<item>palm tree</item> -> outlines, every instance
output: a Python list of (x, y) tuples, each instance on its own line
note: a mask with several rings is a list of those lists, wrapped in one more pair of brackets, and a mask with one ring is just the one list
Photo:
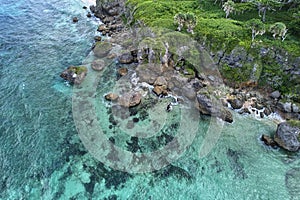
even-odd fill
[(185, 16), (185, 20), (186, 18), (185, 22), (187, 26), (187, 32), (192, 33), (193, 35), (193, 30), (197, 23), (197, 19), (194, 13), (187, 13)]
[(180, 31), (181, 31), (184, 25), (186, 19), (186, 15), (182, 13), (179, 13), (175, 15), (174, 18), (174, 23), (177, 24), (178, 24), (177, 30)]
[(235, 3), (231, 0), (228, 0), (228, 1), (224, 3), (222, 7), (226, 14), (226, 18), (228, 18), (229, 14), (233, 12), (234, 10)]
[(262, 20), (256, 19), (252, 19), (247, 22), (247, 26), (251, 29), (252, 33), (252, 42), (253, 42), (256, 36), (259, 35), (263, 35), (265, 32), (265, 25), (260, 21)]
[(273, 33), (273, 38), (276, 39), (277, 34), (280, 38), (281, 36), (282, 41), (284, 41), (286, 37), (286, 32), (287, 34), (288, 29), (287, 29), (285, 24), (281, 22), (276, 22), (276, 23), (270, 26), (270, 32)]

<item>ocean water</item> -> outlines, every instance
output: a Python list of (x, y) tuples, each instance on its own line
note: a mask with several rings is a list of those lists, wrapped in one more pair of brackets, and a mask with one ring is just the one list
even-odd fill
[[(210, 118), (202, 117), (197, 120), (195, 137), (184, 153), (170, 164), (156, 171), (141, 173), (130, 173), (126, 170), (119, 171), (114, 167), (94, 157), (96, 153), (104, 153), (97, 149), (93, 153), (82, 143), (77, 130), (80, 129), (74, 120), (74, 94), (71, 86), (59, 77), (60, 72), (70, 65), (80, 65), (89, 55), (98, 22), (85, 16), (87, 12), (81, 6), (92, 4), (90, 1), (51, 0), (46, 2), (31, 0), (8, 1), (0, 0), (0, 154), (0, 200), (23, 199), (67, 199), (206, 199), (300, 199), (300, 155), (272, 149), (263, 145), (259, 138), (261, 134), (274, 134), (277, 124), (271, 119), (258, 119), (253, 116), (243, 116), (234, 113), (235, 123), (223, 125), (221, 129), (215, 129)], [(117, 67), (113, 64), (101, 75), (96, 92), (96, 116), (105, 136), (119, 148), (134, 152), (139, 151), (147, 152), (163, 148), (179, 131), (178, 124), (181, 119), (177, 117), (184, 111), (175, 106), (171, 114), (158, 113), (156, 109), (171, 99), (149, 100), (135, 110), (123, 111), (113, 107), (103, 100), (103, 95), (110, 91), (118, 77), (114, 76)], [(134, 131), (131, 136), (127, 130), (141, 130), (141, 126), (157, 127), (158, 136), (151, 139), (138, 138), (138, 146)], [(200, 154), (203, 143), (212, 140), (217, 141), (207, 154)], [(134, 126), (124, 119), (138, 120)], [(72, 23), (72, 16), (80, 18), (78, 23)], [(146, 111), (151, 105), (155, 105), (154, 110)], [(149, 119), (157, 119), (155, 123)]]

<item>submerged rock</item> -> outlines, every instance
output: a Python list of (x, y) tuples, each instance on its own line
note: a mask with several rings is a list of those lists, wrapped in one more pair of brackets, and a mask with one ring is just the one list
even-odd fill
[(140, 104), (142, 96), (139, 92), (129, 92), (124, 94), (120, 97), (119, 97), (118, 101), (119, 105), (126, 107), (133, 107), (139, 104)]
[(68, 81), (72, 84), (80, 84), (84, 79), (87, 73), (87, 68), (84, 66), (70, 66), (60, 74), (60, 77)]
[(92, 69), (96, 71), (100, 71), (105, 67), (105, 63), (104, 60), (100, 59), (96, 59), (98, 60), (93, 61), (91, 65)]
[(283, 122), (278, 125), (276, 133), (274, 137), (275, 142), (281, 147), (289, 151), (290, 151), (294, 152), (299, 150), (300, 148), (299, 136), (300, 132), (300, 128), (292, 125), (286, 122)]
[(112, 44), (108, 42), (96, 42), (95, 46), (93, 50), (94, 54), (95, 54), (95, 56), (102, 58), (106, 56), (112, 49)]

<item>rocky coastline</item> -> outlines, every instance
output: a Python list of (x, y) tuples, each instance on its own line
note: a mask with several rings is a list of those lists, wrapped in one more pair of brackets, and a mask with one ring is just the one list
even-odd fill
[[(135, 33), (129, 30), (124, 23), (124, 18), (128, 16), (125, 5), (125, 1), (97, 0), (96, 6), (90, 6), (91, 13), (102, 21), (97, 30), (104, 36), (108, 36), (110, 40), (104, 40), (100, 37), (95, 37), (95, 44), (93, 48), (94, 55), (98, 58), (92, 64), (92, 70), (100, 71), (105, 68), (102, 58), (106, 57), (119, 63), (118, 76), (123, 77), (128, 74), (128, 68), (133, 69), (136, 76), (128, 78), (128, 82), (131, 82), (132, 87), (138, 83), (140, 84), (145, 83), (152, 88), (152, 92), (159, 98), (166, 96), (174, 96), (177, 103), (184, 103), (189, 102), (189, 105), (194, 106), (202, 114), (220, 118), (227, 122), (232, 123), (234, 120), (231, 112), (237, 112), (241, 114), (252, 114), (259, 118), (267, 117), (273, 113), (277, 113), (285, 120), (290, 120), (299, 121), (300, 115), (299, 104), (282, 99), (279, 91), (266, 91), (258, 87), (256, 81), (248, 81), (234, 86), (229, 83), (214, 70), (210, 71), (201, 72), (195, 68), (191, 68), (187, 59), (183, 56), (179, 56), (171, 52), (172, 47), (168, 47), (168, 43), (163, 43), (162, 49), (153, 49), (146, 45), (139, 48), (132, 45)], [(289, 151), (298, 151), (300, 148), (299, 140), (300, 130), (297, 126), (283, 122), (278, 124), (278, 128), (274, 136), (270, 136), (262, 135), (262, 141), (267, 145), (274, 147), (279, 146)], [(106, 100), (116, 102), (120, 105), (126, 107), (133, 107), (139, 104), (143, 100), (142, 92), (132, 90), (122, 94), (108, 93), (105, 97)], [(62, 77), (72, 83), (79, 84), (83, 81), (85, 75), (74, 74), (74, 70), (62, 72)], [(214, 63), (218, 68), (218, 63), (230, 62), (237, 66), (239, 62), (219, 51), (219, 54), (211, 55), (215, 61), (218, 56), (218, 62)], [(79, 82), (74, 77), (81, 77)], [(139, 81), (134, 83), (133, 78)]]

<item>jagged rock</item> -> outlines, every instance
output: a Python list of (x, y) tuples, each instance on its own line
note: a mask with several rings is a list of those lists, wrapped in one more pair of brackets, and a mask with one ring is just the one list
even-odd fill
[(300, 132), (300, 128), (289, 124), (287, 122), (283, 122), (278, 125), (277, 130), (274, 137), (274, 141), (281, 147), (289, 151), (295, 152), (295, 151), (299, 150), (300, 147), (300, 143), (298, 139)]
[(273, 92), (269, 95), (274, 99), (278, 99), (281, 95), (281, 93), (280, 92), (276, 90), (276, 91)]
[(121, 64), (129, 64), (133, 62), (134, 61), (134, 57), (130, 54), (132, 53), (125, 53), (121, 55), (121, 57), (120, 55), (118, 59)]
[(102, 25), (99, 25), (97, 31), (102, 32), (107, 30), (107, 28), (104, 24), (100, 24)]
[(72, 84), (80, 84), (84, 79), (87, 73), (87, 68), (84, 66), (70, 66), (60, 74), (60, 77), (66, 80)]
[(94, 69), (96, 71), (100, 71), (105, 67), (105, 63), (104, 60), (100, 59), (96, 59), (98, 60), (93, 61), (91, 65), (92, 69)]
[(122, 95), (122, 96), (118, 98), (118, 101), (119, 105), (126, 107), (133, 107), (139, 104), (140, 104), (142, 97), (142, 95), (138, 92), (129, 92)]
[(110, 93), (106, 95), (105, 94), (105, 99), (109, 101), (115, 101), (120, 97), (116, 94), (114, 93)]
[(236, 98), (230, 98), (226, 100), (229, 102), (233, 109), (238, 109), (242, 108), (242, 107), (244, 103), (243, 101)]
[(79, 21), (77, 17), (73, 17), (72, 21), (75, 23)]
[(222, 106), (221, 102), (218, 101), (214, 96), (206, 94), (198, 94), (197, 97), (197, 107), (202, 114), (208, 115), (221, 118), (222, 119), (225, 121), (230, 122), (230, 123), (233, 122), (233, 117), (230, 111), (223, 107)]
[(167, 86), (167, 84), (168, 84), (166, 80), (163, 76), (159, 76), (159, 78), (158, 76), (154, 83), (154, 86)]
[(158, 85), (154, 87), (153, 90), (154, 93), (159, 96), (162, 95), (167, 95), (168, 94), (167, 89), (168, 88), (164, 85), (165, 86), (158, 86)]
[(124, 76), (128, 73), (128, 69), (126, 68), (120, 68), (119, 70), (118, 68), (118, 73), (120, 76)]
[(261, 139), (267, 146), (276, 147), (277, 145), (275, 141), (269, 136), (263, 134), (261, 137)]
[(93, 50), (94, 54), (98, 57), (102, 58), (106, 56), (111, 50), (112, 48), (112, 44), (108, 42), (96, 42), (95, 46)]

